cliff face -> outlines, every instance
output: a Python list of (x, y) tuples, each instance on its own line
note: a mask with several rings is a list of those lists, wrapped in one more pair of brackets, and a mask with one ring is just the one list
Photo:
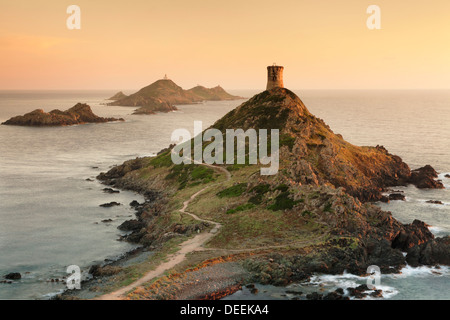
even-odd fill
[(135, 111), (135, 114), (151, 114), (157, 111), (160, 112), (169, 112), (178, 109), (173, 105), (180, 104), (189, 104), (207, 100), (231, 100), (240, 99), (240, 97), (233, 96), (225, 92), (221, 87), (217, 87), (210, 89), (199, 86), (186, 91), (172, 81), (167, 79), (159, 80), (131, 95), (108, 104), (108, 105), (121, 106), (128, 106), (135, 107), (139, 106), (140, 108)]
[(31, 126), (62, 126), (79, 124), (90, 123), (102, 123), (112, 121), (123, 121), (123, 119), (107, 118), (99, 117), (93, 113), (89, 105), (80, 103), (78, 103), (73, 107), (65, 111), (61, 111), (57, 109), (47, 113), (40, 109), (35, 110), (22, 116), (16, 116), (1, 124), (8, 125)]

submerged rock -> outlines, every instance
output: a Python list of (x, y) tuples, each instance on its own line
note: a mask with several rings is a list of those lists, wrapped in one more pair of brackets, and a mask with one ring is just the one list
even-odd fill
[(22, 277), (20, 273), (10, 273), (4, 276), (5, 279), (14, 280), (18, 280), (22, 278)]
[(443, 202), (438, 200), (429, 200), (427, 201), (426, 202), (426, 203), (435, 204), (443, 205)]
[(102, 204), (101, 203), (100, 207), (107, 207), (120, 206), (121, 204), (117, 202), (113, 201), (113, 202)]
[(140, 204), (137, 200), (133, 200), (129, 205), (132, 207), (136, 207), (140, 206)]
[(145, 228), (145, 223), (142, 222), (134, 219), (132, 220), (128, 220), (124, 222), (120, 225), (118, 227), (119, 230), (126, 231), (136, 231), (142, 229), (144, 226)]
[(398, 193), (394, 193), (389, 195), (389, 200), (398, 200), (405, 201), (406, 198), (405, 195)]

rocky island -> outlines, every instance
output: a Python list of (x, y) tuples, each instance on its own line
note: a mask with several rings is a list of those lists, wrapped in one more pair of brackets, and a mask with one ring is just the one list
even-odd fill
[(180, 104), (190, 104), (208, 100), (220, 101), (221, 100), (233, 100), (242, 99), (242, 97), (234, 96), (227, 93), (224, 89), (219, 86), (210, 89), (200, 86), (195, 87), (186, 91), (169, 79), (165, 78), (157, 81), (141, 89), (136, 93), (120, 98), (119, 93), (109, 99), (115, 101), (107, 104), (113, 106), (121, 106), (140, 107), (135, 110), (134, 114), (153, 114), (156, 112), (169, 112), (178, 109), (173, 105)]
[(120, 91), (111, 97), (106, 100), (111, 100), (115, 101), (126, 98), (128, 96), (126, 95), (121, 91)]
[[(351, 144), (333, 132), (325, 122), (310, 113), (298, 96), (281, 86), (271, 85), (268, 89), (232, 110), (212, 126), (224, 133), (229, 128), (280, 129), (280, 166), (278, 174), (271, 176), (260, 176), (261, 164), (245, 165), (172, 164), (170, 147), (154, 157), (145, 157), (127, 161), (98, 176), (103, 183), (117, 188), (137, 191), (146, 197), (145, 203), (133, 203), (137, 218), (124, 223), (118, 228), (131, 232), (122, 238), (156, 252), (150, 259), (131, 266), (97, 266), (94, 270), (105, 270), (101, 286), (89, 287), (101, 299), (218, 299), (234, 292), (245, 285), (255, 291), (253, 283), (270, 284), (280, 286), (307, 280), (315, 273), (340, 274), (345, 271), (359, 275), (366, 275), (368, 266), (378, 265), (382, 273), (398, 273), (407, 263), (412, 266), (441, 264), (450, 265), (450, 237), (436, 239), (424, 222), (416, 220), (410, 224), (403, 224), (371, 202), (382, 200), (382, 192), (391, 187), (413, 183), (422, 188), (443, 188), (442, 184), (435, 180), (436, 172), (429, 166), (413, 171), (397, 156), (390, 154), (383, 146), (361, 147)], [(349, 299), (342, 289), (326, 294), (318, 293), (308, 295), (306, 299)], [(364, 297), (369, 294), (374, 297), (382, 297), (382, 291), (376, 289), (371, 292), (365, 285), (347, 291), (351, 296)]]
[(65, 111), (61, 111), (57, 109), (47, 113), (40, 109), (35, 110), (22, 116), (16, 116), (2, 123), (2, 125), (34, 126), (65, 126), (78, 124), (95, 123), (102, 123), (114, 121), (124, 121), (124, 119), (109, 118), (99, 117), (93, 113), (90, 106), (86, 104), (78, 103), (73, 107)]

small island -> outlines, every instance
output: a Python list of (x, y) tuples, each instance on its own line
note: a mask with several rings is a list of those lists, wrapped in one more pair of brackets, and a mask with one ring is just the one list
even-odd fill
[(114, 121), (124, 121), (124, 118), (115, 119), (117, 118), (106, 118), (95, 115), (92, 111), (90, 105), (79, 103), (73, 107), (65, 111), (63, 111), (56, 109), (47, 113), (41, 109), (37, 109), (22, 116), (16, 116), (2, 123), (2, 125), (32, 126), (66, 126), (78, 124), (95, 123), (102, 123)]
[(129, 96), (125, 95), (122, 91), (120, 91), (111, 97), (105, 100), (111, 100), (115, 101), (126, 98), (127, 97)]
[(207, 88), (200, 85), (188, 90), (185, 90), (169, 79), (165, 77), (141, 89), (137, 92), (128, 96), (120, 92), (107, 100), (115, 100), (107, 105), (112, 106), (119, 106), (140, 107), (135, 110), (134, 114), (154, 114), (157, 112), (169, 112), (177, 110), (175, 104), (179, 105), (197, 103), (204, 101), (238, 100), (244, 98), (232, 95), (226, 92), (222, 87), (218, 86), (211, 88)]

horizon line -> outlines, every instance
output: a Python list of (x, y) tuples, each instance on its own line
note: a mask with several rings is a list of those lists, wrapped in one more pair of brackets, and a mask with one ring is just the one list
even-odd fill
[[(449, 88), (302, 88), (292, 89), (285, 87), (283, 88), (293, 91), (303, 91), (301, 90), (316, 91), (326, 90), (335, 91), (425, 91), (450, 90), (450, 86)], [(84, 88), (66, 89), (62, 88), (56, 89), (33, 89), (29, 88), (25, 89), (1, 89), (0, 87), (0, 92), (13, 91), (118, 91), (131, 91), (136, 92), (143, 88), (135, 89), (128, 89), (106, 88), (101, 88), (91, 89)], [(250, 88), (239, 89), (235, 88), (234, 89), (228, 88), (225, 90), (236, 91), (266, 91), (266, 89)]]

